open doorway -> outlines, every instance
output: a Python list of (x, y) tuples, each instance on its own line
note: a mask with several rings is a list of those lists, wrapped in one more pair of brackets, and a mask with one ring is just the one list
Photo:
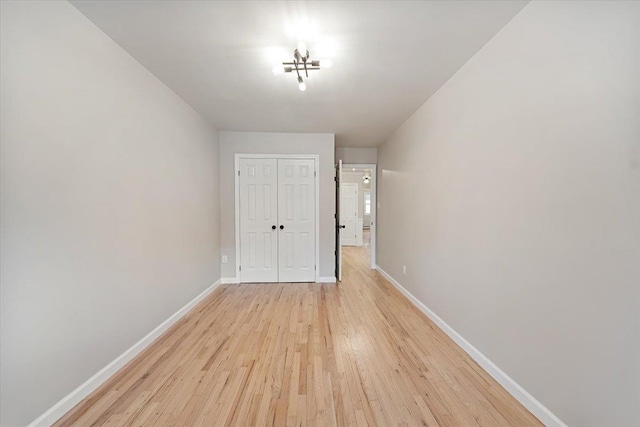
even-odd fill
[(342, 270), (345, 251), (352, 259), (356, 258), (368, 264), (371, 268), (375, 268), (376, 262), (376, 249), (375, 245), (376, 229), (376, 164), (345, 164), (339, 166), (337, 184), (337, 209), (338, 227), (336, 259), (336, 269), (338, 281), (342, 279)]

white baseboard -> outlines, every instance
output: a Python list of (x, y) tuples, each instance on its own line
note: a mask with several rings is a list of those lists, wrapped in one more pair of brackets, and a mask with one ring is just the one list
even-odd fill
[[(334, 283), (336, 282), (336, 278), (334, 277), (318, 277), (318, 278), (315, 283)], [(221, 281), (222, 284), (239, 284), (241, 283), (239, 279), (237, 278), (222, 278)]]
[(547, 427), (567, 427), (567, 425), (563, 422), (547, 408), (530, 394), (489, 359), (443, 320), (407, 290), (397, 281), (380, 267), (376, 265), (376, 270), (404, 295), (411, 302), (437, 325), (441, 329), (473, 359), (492, 377), (501, 385), (517, 400), (524, 406)]
[(196, 305), (210, 294), (221, 284), (221, 280), (218, 280), (162, 323), (152, 331), (81, 385), (53, 406), (43, 414), (31, 423), (28, 427), (39, 427), (50, 426), (63, 416), (77, 404), (89, 395), (147, 347), (166, 331), (175, 323), (192, 309)]

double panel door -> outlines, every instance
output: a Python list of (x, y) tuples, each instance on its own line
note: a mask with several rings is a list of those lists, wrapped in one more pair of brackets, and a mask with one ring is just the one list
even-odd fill
[(240, 282), (315, 282), (316, 239), (315, 172), (315, 161), (311, 159), (239, 159), (240, 255)]

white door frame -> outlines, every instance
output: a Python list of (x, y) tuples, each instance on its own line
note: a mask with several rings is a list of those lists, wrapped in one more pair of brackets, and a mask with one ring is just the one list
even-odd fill
[(377, 236), (377, 164), (349, 164), (343, 163), (342, 166), (343, 171), (348, 171), (348, 169), (372, 169), (372, 176), (373, 180), (371, 188), (371, 215), (370, 238), (370, 252), (371, 256), (370, 263), (370, 268), (375, 269), (377, 260), (376, 238)]
[(315, 176), (315, 238), (316, 242), (315, 255), (315, 281), (319, 283), (320, 273), (319, 256), (319, 219), (320, 215), (319, 208), (319, 178), (318, 174), (319, 168), (319, 154), (235, 154), (234, 164), (235, 200), (235, 257), (236, 283), (240, 283), (240, 225), (239, 194), (240, 190), (239, 179), (239, 161), (241, 158), (248, 159), (310, 159), (314, 160)]

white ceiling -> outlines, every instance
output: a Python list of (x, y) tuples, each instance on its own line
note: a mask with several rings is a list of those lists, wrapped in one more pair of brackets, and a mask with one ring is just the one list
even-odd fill
[[(526, 1), (311, 1), (303, 2), (263, 1), (248, 2), (182, 1), (71, 1), (78, 9), (148, 69), (221, 130), (335, 133), (337, 146), (363, 147), (379, 145), (492, 37), (524, 7)], [(312, 57), (333, 57), (334, 68), (312, 72), (306, 93), (299, 91), (294, 74), (274, 76), (271, 70), (276, 60), (287, 60), (298, 42), (297, 27), (312, 34), (304, 36)]]

